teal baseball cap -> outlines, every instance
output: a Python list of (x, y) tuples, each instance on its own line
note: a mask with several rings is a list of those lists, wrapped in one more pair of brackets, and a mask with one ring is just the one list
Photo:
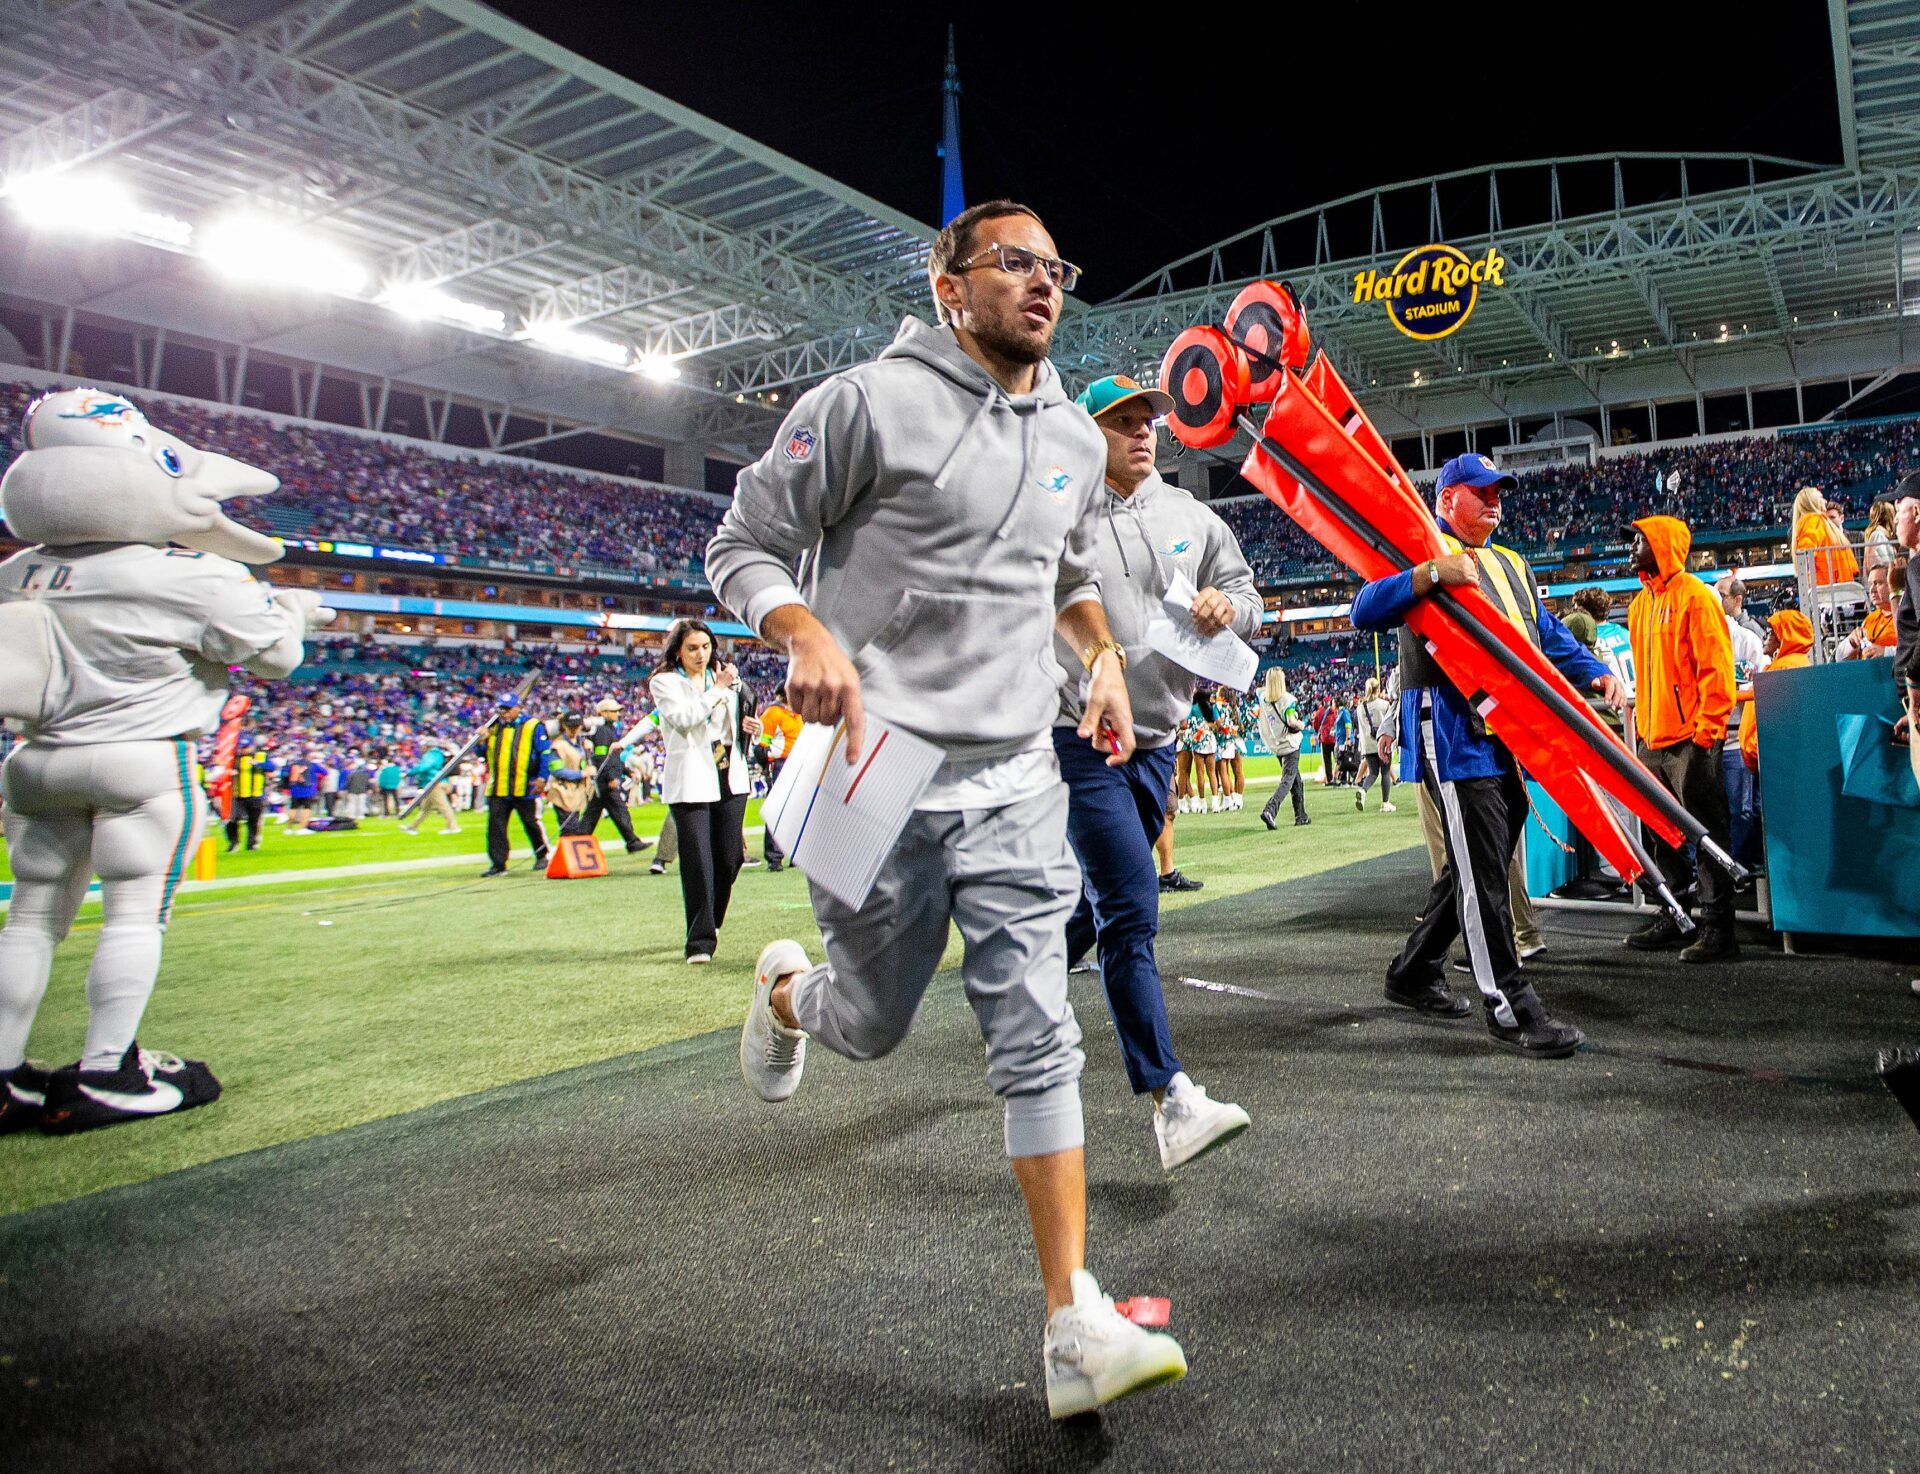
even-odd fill
[(1076, 403), (1096, 419), (1121, 404), (1143, 396), (1147, 398), (1157, 418), (1172, 413), (1174, 403), (1171, 396), (1161, 390), (1145, 388), (1129, 377), (1117, 374), (1094, 381), (1078, 396)]

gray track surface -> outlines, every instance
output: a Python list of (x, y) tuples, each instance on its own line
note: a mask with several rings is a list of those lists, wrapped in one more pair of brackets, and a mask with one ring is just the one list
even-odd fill
[[(0, 1221), (0, 1469), (117, 1471), (1028, 1469), (1875, 1470), (1920, 1468), (1920, 1137), (1864, 1073), (1875, 1046), (1920, 1034), (1920, 1012), (1890, 965), (1750, 951), (1740, 967), (1698, 970), (1621, 951), (1611, 919), (1552, 919), (1539, 988), (1603, 1048), (1567, 1062), (1529, 1063), (1488, 1047), (1478, 1022), (1439, 1026), (1378, 1005), (1379, 975), (1425, 888), (1417, 851), (1178, 914), (1161, 940), (1164, 969), (1272, 994), (1265, 1000), (1168, 985), (1176, 1040), (1197, 1079), (1252, 1111), (1253, 1132), (1168, 1181), (1155, 1158), (1147, 1109), (1128, 1095), (1094, 977), (1074, 979), (1087, 1046), (1093, 1268), (1111, 1292), (1167, 1294), (1193, 1369), (1188, 1380), (1059, 1427), (1043, 1414), (1038, 1286), (972, 1019), (946, 977), (902, 1050), (867, 1066), (815, 1054), (799, 1097), (775, 1109), (744, 1096), (731, 1034), (710, 1036)], [(1661, 1053), (1851, 1081), (1775, 1083), (1659, 1064)]]

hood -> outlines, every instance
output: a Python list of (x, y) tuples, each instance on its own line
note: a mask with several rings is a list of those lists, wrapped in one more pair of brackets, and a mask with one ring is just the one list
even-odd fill
[(1791, 655), (1804, 655), (1810, 652), (1813, 641), (1812, 627), (1806, 616), (1797, 609), (1786, 609), (1775, 612), (1770, 619), (1770, 624), (1780, 643), (1775, 659)]
[(1030, 395), (1008, 396), (987, 371), (960, 347), (951, 327), (930, 325), (915, 317), (904, 318), (893, 342), (879, 354), (880, 359), (909, 358), (924, 364), (979, 397), (999, 396), (1017, 411), (1071, 404), (1051, 363), (1044, 360), (1036, 366), (1035, 385)]
[(156, 427), (127, 400), (98, 389), (86, 388), (46, 394), (29, 406), (22, 425), (23, 452), (0, 481), (0, 512), (14, 533), (25, 541), (55, 546), (97, 542), (164, 545), (170, 542), (251, 565), (277, 561), (285, 551), (278, 542), (227, 517), (220, 504), (233, 497), (266, 495), (279, 488), (276, 476), (227, 456), (196, 449)]
[(1691, 546), (1691, 532), (1687, 524), (1671, 516), (1655, 515), (1636, 520), (1632, 526), (1645, 535), (1655, 556), (1658, 574), (1652, 582), (1664, 582), (1685, 569)]
[(1036, 366), (1033, 391), (1024, 395), (1009, 395), (986, 370), (963, 351), (950, 327), (932, 327), (915, 317), (904, 318), (894, 341), (879, 355), (879, 359), (909, 359), (919, 363), (978, 399), (979, 403), (949, 447), (933, 480), (934, 489), (944, 488), (971, 437), (998, 413), (1013, 413), (1022, 423), (1022, 466), (995, 531), (996, 539), (1006, 538), (1013, 513), (1031, 476), (1039, 428), (1040, 411), (1064, 408), (1083, 414), (1067, 397), (1052, 364), (1044, 360)]

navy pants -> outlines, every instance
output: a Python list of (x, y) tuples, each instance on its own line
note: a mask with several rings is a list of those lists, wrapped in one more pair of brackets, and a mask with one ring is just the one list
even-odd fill
[(1067, 956), (1078, 959), (1098, 941), (1102, 979), (1130, 1084), (1136, 1095), (1164, 1088), (1183, 1068), (1174, 1053), (1154, 951), (1158, 925), (1159, 887), (1152, 846), (1164, 827), (1175, 762), (1175, 745), (1136, 752), (1128, 764), (1106, 767), (1105, 755), (1068, 727), (1055, 727), (1052, 735), (1069, 796), (1068, 837), (1083, 873), (1083, 893), (1067, 927)]

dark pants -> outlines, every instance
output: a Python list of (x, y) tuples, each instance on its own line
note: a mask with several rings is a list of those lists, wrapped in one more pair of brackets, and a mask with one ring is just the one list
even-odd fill
[[(1705, 749), (1688, 740), (1665, 747), (1641, 747), (1641, 760), (1724, 849), (1730, 844), (1730, 819), (1719, 744)], [(1699, 893), (1699, 914), (1702, 919), (1731, 926), (1733, 919), (1733, 889), (1730, 875), (1717, 863), (1702, 856), (1697, 866)], [(1655, 835), (1649, 834), (1655, 861), (1677, 897), (1693, 879), (1696, 867), (1685, 851), (1669, 847)]]
[(563, 833), (593, 835), (603, 815), (609, 817), (629, 850), (635, 849), (640, 842), (633, 825), (629, 808), (618, 784), (613, 782), (601, 782), (583, 812), (563, 826)]
[(1084, 955), (1097, 939), (1103, 984), (1131, 1086), (1136, 1094), (1164, 1088), (1182, 1067), (1173, 1049), (1154, 949), (1158, 926), (1159, 884), (1152, 847), (1164, 825), (1175, 760), (1175, 746), (1139, 751), (1121, 767), (1106, 767), (1105, 756), (1069, 728), (1057, 727), (1052, 735), (1068, 791), (1068, 838), (1083, 870), (1083, 892), (1067, 927), (1068, 958)]
[[(763, 828), (763, 859), (769, 867), (785, 862), (785, 854), (775, 839), (771, 824), (766, 824)], [(768, 794), (777, 782), (785, 763), (783, 759), (770, 763), (767, 776)]]
[(489, 796), (487, 800), (488, 813), (487, 854), (493, 867), (505, 867), (510, 856), (508, 833), (509, 815), (517, 814), (539, 860), (548, 854), (548, 843), (540, 817), (538, 799), (531, 796), (513, 798)]
[(1445, 980), (1445, 968), (1454, 939), (1464, 936), (1469, 966), (1486, 1007), (1504, 1028), (1516, 1023), (1508, 1000), (1522, 984), (1509, 895), (1509, 868), (1528, 808), (1524, 782), (1516, 767), (1497, 777), (1439, 781), (1432, 742), (1430, 714), (1423, 713), (1421, 723), (1423, 782), (1441, 819), (1446, 859), (1414, 931), (1388, 970), (1388, 981), (1402, 991), (1413, 992)]
[(1291, 796), (1295, 821), (1307, 819), (1303, 780), (1299, 770), (1299, 756), (1298, 751), (1280, 756), (1282, 770), (1278, 786), (1263, 808), (1261, 817), (1271, 820), (1277, 817), (1282, 804)]
[(1752, 868), (1759, 852), (1758, 799), (1756, 775), (1746, 767), (1743, 756), (1737, 748), (1722, 748), (1721, 761), (1729, 813), (1730, 852), (1736, 860)]
[(259, 849), (261, 825), (264, 813), (265, 801), (263, 797), (231, 799), (231, 817), (225, 825), (226, 836), (230, 846), (238, 843), (241, 826), (244, 820), (247, 836), (247, 849)]
[(748, 796), (735, 794), (712, 803), (671, 804), (670, 808), (678, 838), (680, 872), (687, 925), (685, 955), (715, 953), (719, 929), (723, 925), (733, 886), (744, 859), (743, 821)]
[(1376, 755), (1369, 754), (1364, 759), (1364, 774), (1360, 783), (1360, 788), (1363, 793), (1371, 787), (1377, 774), (1381, 787), (1381, 797), (1383, 802), (1390, 802), (1392, 790), (1391, 762), (1380, 758)]

